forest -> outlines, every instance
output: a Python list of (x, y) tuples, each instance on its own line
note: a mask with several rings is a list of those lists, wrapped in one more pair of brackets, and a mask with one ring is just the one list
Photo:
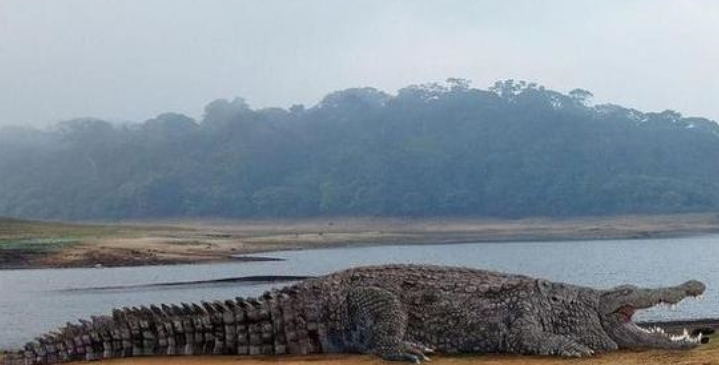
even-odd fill
[(159, 218), (164, 217), (217, 217), (240, 218), (334, 216), (466, 216), (512, 218), (535, 216), (558, 217), (719, 211), (719, 124), (705, 118), (685, 117), (676, 111), (645, 112), (613, 104), (592, 104), (592, 93), (579, 88), (563, 94), (529, 82), (503, 80), (486, 89), (473, 88), (466, 79), (449, 79), (443, 83), (412, 85), (391, 94), (372, 88), (354, 88), (330, 93), (314, 106), (295, 105), (289, 108), (251, 108), (242, 98), (209, 102), (200, 121), (178, 113), (165, 113), (140, 123), (113, 123), (92, 117), (60, 122), (49, 128), (7, 127), (0, 129), (0, 216), (70, 220)]

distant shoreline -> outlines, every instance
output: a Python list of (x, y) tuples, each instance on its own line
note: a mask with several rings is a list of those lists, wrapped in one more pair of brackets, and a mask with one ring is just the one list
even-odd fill
[(719, 214), (685, 214), (676, 215), (600, 217), (556, 219), (538, 218), (507, 220), (479, 218), (331, 218), (252, 220), (241, 221), (225, 220), (175, 220), (111, 223), (74, 223), (40, 222), (0, 219), (0, 269), (25, 269), (138, 266), (267, 260), (272, 257), (241, 256), (245, 254), (267, 253), (284, 250), (387, 245), (448, 244), (480, 242), (524, 242), (667, 238), (719, 234)]

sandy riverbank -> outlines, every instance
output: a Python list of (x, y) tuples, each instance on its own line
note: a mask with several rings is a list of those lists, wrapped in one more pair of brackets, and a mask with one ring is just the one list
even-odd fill
[[(494, 365), (566, 365), (570, 364), (593, 365), (612, 365), (616, 364), (641, 365), (719, 365), (719, 347), (709, 344), (690, 351), (679, 352), (673, 351), (622, 351), (596, 356), (591, 358), (569, 359), (550, 357), (534, 357), (499, 355), (448, 357), (444, 356), (434, 356), (429, 364), (438, 365), (467, 365), (471, 364)], [(389, 363), (372, 356), (348, 355), (317, 355), (313, 356), (294, 357), (290, 356), (269, 357), (210, 356), (133, 358), (106, 360), (92, 363), (100, 365), (211, 365), (264, 365), (268, 364), (289, 365), (385, 365)], [(71, 364), (78, 365), (88, 363), (78, 362)]]
[[(497, 220), (469, 218), (404, 219), (400, 218), (332, 218), (240, 221), (222, 220), (180, 220), (153, 222), (133, 222), (117, 224), (96, 224), (30, 223), (22, 221), (0, 223), (0, 269), (17, 268), (35, 268), (113, 266), (221, 262), (236, 260), (235, 255), (283, 250), (362, 245), (451, 243), (468, 242), (621, 239), (634, 239), (719, 233), (719, 216), (712, 214), (693, 214), (689, 215), (602, 217), (593, 218)], [(39, 238), (51, 243), (53, 239), (66, 243), (53, 245), (22, 244)]]

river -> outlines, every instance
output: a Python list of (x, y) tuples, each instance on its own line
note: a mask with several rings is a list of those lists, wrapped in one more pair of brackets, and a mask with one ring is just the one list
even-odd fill
[(686, 318), (719, 317), (719, 266), (716, 261), (719, 256), (719, 236), (629, 240), (478, 243), (443, 245), (414, 245), (376, 246), (277, 252), (262, 255), (281, 258), (286, 261), (266, 261), (200, 265), (155, 266), (123, 268), (85, 269), (0, 270), (0, 349), (13, 349), (42, 333), (79, 318), (108, 313), (114, 307), (233, 298), (239, 296), (254, 296), (270, 288), (272, 284), (244, 283), (223, 283), (196, 285), (131, 287), (119, 289), (84, 290), (90, 288), (196, 281), (259, 275), (318, 275), (353, 266), (386, 263), (422, 263), (465, 266), (523, 274), (576, 284), (602, 288), (628, 283), (644, 286), (676, 285), (690, 279), (703, 280), (708, 286), (704, 301), (686, 301), (677, 310), (651, 309), (637, 314), (639, 320), (660, 320)]

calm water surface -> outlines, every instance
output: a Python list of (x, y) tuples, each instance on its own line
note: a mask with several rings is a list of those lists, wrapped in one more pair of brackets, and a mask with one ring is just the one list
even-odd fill
[(719, 265), (715, 262), (719, 257), (719, 235), (689, 238), (597, 241), (573, 241), (530, 243), (486, 243), (445, 245), (389, 246), (278, 252), (270, 255), (288, 260), (286, 261), (100, 269), (20, 270), (0, 271), (0, 349), (16, 348), (35, 336), (81, 317), (108, 313), (114, 307), (159, 303), (223, 299), (256, 295), (270, 288), (267, 284), (225, 284), (194, 286), (139, 288), (93, 291), (66, 291), (72, 289), (218, 279), (252, 275), (318, 275), (353, 266), (383, 263), (422, 263), (456, 265), (525, 274), (560, 281), (603, 288), (625, 283), (647, 286), (675, 285), (690, 279), (703, 280), (708, 286), (704, 302), (687, 301), (677, 310), (648, 310), (639, 314), (639, 319), (662, 319), (719, 317)]

